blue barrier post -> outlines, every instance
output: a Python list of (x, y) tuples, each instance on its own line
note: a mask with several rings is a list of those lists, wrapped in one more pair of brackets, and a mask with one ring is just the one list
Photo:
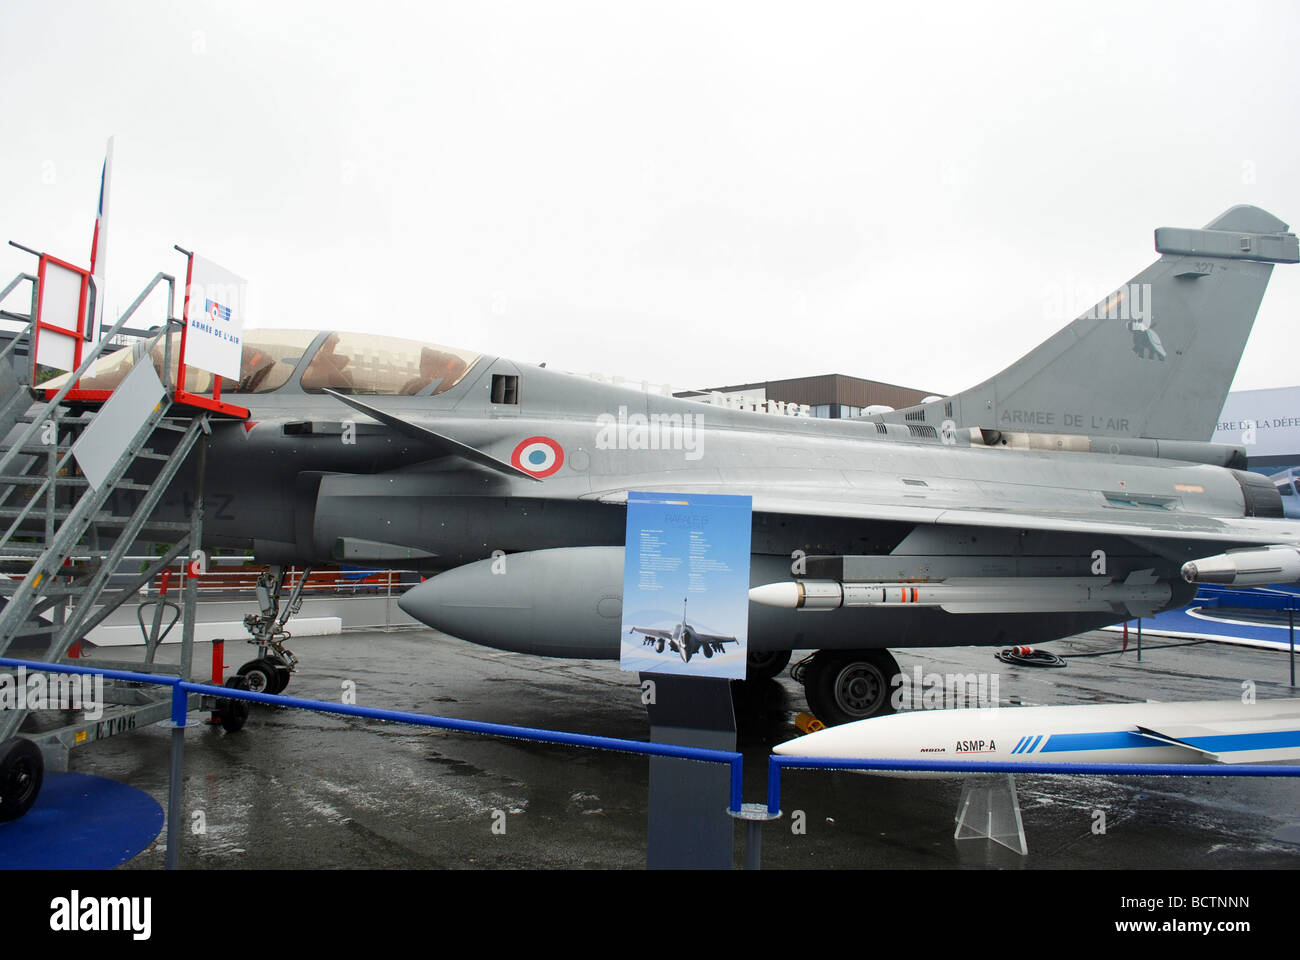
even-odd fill
[(181, 802), (183, 790), (183, 750), (188, 698), (180, 683), (172, 685), (172, 704), (171, 719), (172, 727), (167, 820), (166, 869), (173, 870), (178, 868), (181, 810)]

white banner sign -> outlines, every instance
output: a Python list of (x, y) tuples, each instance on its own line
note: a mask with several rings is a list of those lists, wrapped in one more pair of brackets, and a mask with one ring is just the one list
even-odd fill
[(242, 354), (242, 335), (245, 319), (247, 292), (246, 281), (196, 254), (193, 258), (189, 296), (186, 364), (234, 380), (239, 380)]
[[(63, 267), (51, 260), (45, 260), (40, 298), (40, 318), (43, 323), (54, 324), (71, 331), (77, 330), (82, 302), (83, 278), (81, 274)], [(38, 334), (36, 363), (63, 371), (72, 371), (75, 367), (75, 353), (76, 337), (43, 327)]]
[(1236, 391), (1228, 395), (1213, 438), (1214, 442), (1245, 445), (1252, 470), (1263, 457), (1279, 463), (1283, 460), (1300, 463), (1300, 387), (1292, 387)]

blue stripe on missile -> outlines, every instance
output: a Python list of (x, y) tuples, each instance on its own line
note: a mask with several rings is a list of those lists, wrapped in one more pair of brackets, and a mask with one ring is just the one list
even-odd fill
[(1126, 731), (1068, 734), (1051, 735), (1042, 748), (1041, 753), (1126, 749), (1135, 748), (1168, 746), (1166, 744), (1134, 732)]
[(1029, 753), (1033, 753), (1043, 739), (1043, 735), (1039, 735), (1033, 742), (1031, 746), (1028, 747), (1027, 752)]
[[(1178, 741), (1191, 747), (1213, 753), (1225, 753), (1254, 750), (1277, 749), (1300, 746), (1300, 729), (1242, 734), (1230, 734), (1183, 738)], [(1058, 752), (1074, 752), (1154, 747), (1170, 745), (1144, 735), (1128, 731), (1052, 735), (1042, 749), (1041, 753)]]
[(1025, 745), (1030, 739), (1030, 737), (1022, 737), (1012, 751), (1012, 754), (1016, 754), (1020, 752)]
[(1185, 738), (1181, 741), (1205, 751), (1219, 753), (1253, 750), (1273, 749), (1300, 746), (1300, 730), (1288, 730), (1229, 735), (1215, 735), (1191, 738)]

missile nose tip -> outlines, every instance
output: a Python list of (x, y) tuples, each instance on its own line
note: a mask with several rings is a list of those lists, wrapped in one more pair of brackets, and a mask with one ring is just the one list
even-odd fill
[(794, 608), (799, 605), (799, 585), (793, 582), (777, 582), (750, 588), (749, 597), (752, 602), (775, 607)]
[(1185, 581), (1192, 583), (1196, 582), (1198, 574), (1197, 568), (1195, 562), (1188, 561), (1181, 567), (1181, 573)]

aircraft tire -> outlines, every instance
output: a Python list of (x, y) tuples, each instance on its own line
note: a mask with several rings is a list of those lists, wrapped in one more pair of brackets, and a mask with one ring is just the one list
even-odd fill
[(244, 664), (238, 669), (237, 674), (247, 680), (247, 689), (253, 692), (273, 694), (278, 692), (279, 677), (275, 664), (267, 658), (259, 658)]
[(265, 692), (276, 694), (283, 692), (287, 687), (290, 681), (292, 673), (288, 665), (278, 656), (272, 655), (264, 659), (273, 667), (276, 678), (274, 688), (270, 688)]
[(277, 682), (275, 688), (272, 692), (276, 694), (282, 693), (288, 685), (292, 675), (287, 666), (276, 664), (275, 669), (277, 677)]
[[(216, 703), (216, 711), (219, 715), (221, 726), (228, 732), (232, 733), (241, 730), (247, 721), (250, 710), (250, 702), (244, 700), (218, 699)], [(245, 676), (237, 675), (226, 680), (225, 686), (234, 689), (249, 690), (248, 682)]]
[(0, 822), (8, 822), (22, 817), (35, 802), (42, 786), (44, 767), (43, 757), (38, 746), (30, 740), (14, 737), (0, 745)]
[(821, 651), (807, 664), (805, 693), (810, 709), (827, 727), (894, 712), (891, 681), (900, 672), (897, 663), (889, 652), (883, 649)]
[(746, 666), (746, 680), (767, 680), (774, 679), (782, 673), (791, 659), (791, 651), (778, 651), (751, 652), (747, 655)]

